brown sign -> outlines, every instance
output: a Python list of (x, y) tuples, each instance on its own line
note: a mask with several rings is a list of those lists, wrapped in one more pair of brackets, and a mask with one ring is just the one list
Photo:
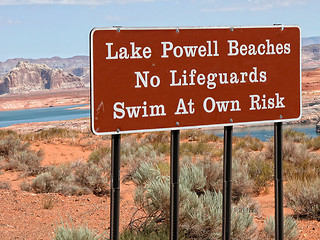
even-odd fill
[(90, 35), (91, 59), (91, 95), (92, 101), (91, 114), (93, 131), (97, 134), (109, 134), (172, 129), (195, 128), (207, 126), (295, 120), (299, 118), (301, 113), (300, 49), (300, 28), (292, 26), (272, 26), (266, 27), (204, 28), (96, 28), (92, 30)]

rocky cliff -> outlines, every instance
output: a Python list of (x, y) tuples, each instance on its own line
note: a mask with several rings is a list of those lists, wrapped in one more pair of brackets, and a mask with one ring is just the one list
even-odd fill
[(52, 68), (66, 70), (71, 70), (71, 69), (87, 67), (89, 66), (89, 57), (87, 56), (73, 56), (75, 57), (67, 58), (55, 57), (49, 58), (31, 59), (27, 59), (19, 58), (9, 59), (3, 62), (0, 62), (0, 76), (3, 75), (8, 74), (11, 70), (13, 68), (17, 65), (17, 63), (22, 61), (37, 64), (45, 64), (50, 67)]
[(44, 64), (36, 64), (25, 62), (18, 62), (18, 64), (6, 75), (0, 79), (0, 94), (9, 93), (16, 93), (34, 91), (38, 91), (55, 89), (78, 88), (84, 87), (84, 83), (82, 82), (80, 78), (74, 75), (65, 73), (60, 69), (55, 69), (51, 68)]
[(301, 57), (302, 65), (302, 69), (312, 69), (319, 68), (320, 66), (320, 44), (315, 44), (311, 45), (302, 47)]

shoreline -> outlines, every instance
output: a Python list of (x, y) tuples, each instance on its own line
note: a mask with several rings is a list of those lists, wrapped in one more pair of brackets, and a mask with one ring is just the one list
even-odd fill
[(89, 88), (83, 88), (79, 89), (74, 89), (56, 90), (36, 92), (17, 94), (8, 95), (4, 95), (0, 96), (0, 111), (7, 111), (27, 109), (40, 108), (52, 107), (74, 105), (86, 104), (90, 104), (90, 92)]

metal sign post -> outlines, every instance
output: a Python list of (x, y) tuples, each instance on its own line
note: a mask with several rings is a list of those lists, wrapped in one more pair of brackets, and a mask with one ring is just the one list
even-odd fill
[(232, 238), (230, 238), (231, 232), (231, 199), (232, 193), (231, 195), (232, 171), (232, 136), (233, 126), (227, 126), (225, 127), (224, 128), (224, 146), (223, 169), (223, 223), (222, 230), (223, 240), (228, 240)]
[(283, 180), (282, 176), (283, 171), (282, 160), (282, 122), (278, 122), (274, 124), (274, 170), (275, 192), (275, 239), (278, 240), (284, 240), (283, 226), (283, 222), (284, 218), (283, 217)]
[(172, 130), (171, 133), (171, 146), (170, 169), (170, 240), (178, 240), (179, 230), (178, 232), (179, 218), (179, 145), (180, 131), (178, 130)]
[(119, 219), (120, 197), (120, 149), (121, 135), (119, 134), (114, 134), (116, 135), (112, 135), (112, 141), (111, 164), (111, 194), (110, 217), (110, 239), (115, 240), (119, 239)]

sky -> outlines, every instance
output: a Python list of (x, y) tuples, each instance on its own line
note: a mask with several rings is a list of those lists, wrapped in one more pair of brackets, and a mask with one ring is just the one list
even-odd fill
[(78, 55), (89, 55), (89, 33), (93, 27), (110, 27), (117, 26), (130, 27), (205, 26), (266, 26), (275, 24), (296, 25), (300, 26), (302, 37), (320, 36), (320, 0), (315, 0), (0, 0), (0, 62), (13, 58), (42, 58), (58, 56), (63, 57), (70, 57)]

